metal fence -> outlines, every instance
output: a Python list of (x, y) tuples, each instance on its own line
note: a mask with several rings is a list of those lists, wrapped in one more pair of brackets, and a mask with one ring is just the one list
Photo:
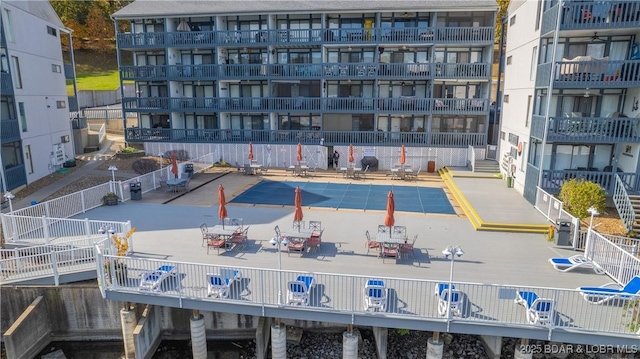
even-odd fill
[(563, 208), (563, 202), (553, 196), (539, 187), (537, 187), (536, 198), (534, 207), (550, 221), (555, 224), (559, 220), (565, 220), (571, 222), (571, 240), (574, 250), (579, 249), (583, 249), (580, 246), (581, 241), (579, 240), (580, 234), (580, 220), (567, 212)]
[[(626, 230), (629, 232), (633, 230), (633, 226), (635, 222), (636, 216), (634, 208), (631, 202), (626, 187), (625, 183), (616, 173), (615, 178), (615, 182), (612, 197), (616, 208), (621, 217)], [(634, 177), (640, 177), (636, 173)]]
[[(334, 313), (354, 315), (378, 315), (382, 321), (389, 317), (412, 319), (428, 319), (453, 321), (505, 327), (516, 325), (548, 331), (549, 338), (553, 339), (557, 330), (562, 329), (573, 331), (606, 333), (637, 338), (635, 324), (639, 313), (631, 311), (620, 305), (604, 305), (596, 306), (584, 300), (579, 290), (454, 282), (456, 289), (460, 291), (460, 316), (449, 316), (448, 302), (442, 303), (435, 294), (438, 282), (418, 279), (377, 277), (322, 273), (313, 273), (242, 267), (233, 268), (208, 264), (201, 264), (105, 255), (98, 251), (98, 281), (102, 291), (147, 295), (157, 302), (159, 296), (173, 303), (183, 303), (182, 300), (225, 303), (262, 308), (269, 307), (284, 307), (304, 311), (322, 310), (323, 315)], [(533, 323), (527, 320), (525, 307), (513, 302), (518, 291), (534, 292), (541, 298), (547, 298), (553, 300), (551, 320), (547, 323)], [(365, 283), (371, 278), (383, 280), (386, 287), (387, 305), (384, 311), (368, 312), (365, 306)], [(208, 274), (219, 274), (237, 269), (239, 276), (228, 287), (228, 297), (222, 299), (210, 296)], [(309, 305), (291, 306), (289, 289), (298, 275), (313, 276), (314, 285), (307, 293)], [(103, 263), (119, 263), (104, 267)]]
[(605, 270), (608, 275), (618, 283), (623, 285), (629, 282), (635, 276), (640, 275), (640, 258), (628, 251), (631, 241), (621, 245), (614, 243), (598, 233), (592, 230), (587, 236), (585, 251), (585, 256), (592, 259), (598, 266)]

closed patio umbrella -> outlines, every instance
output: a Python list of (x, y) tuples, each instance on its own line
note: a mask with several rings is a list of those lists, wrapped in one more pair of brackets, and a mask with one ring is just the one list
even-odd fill
[(406, 156), (405, 145), (402, 145), (401, 148), (400, 160), (400, 164), (403, 165), (406, 163)]
[(303, 160), (302, 150), (302, 146), (301, 143), (298, 143), (297, 148), (297, 161), (300, 162)]
[(296, 187), (295, 192), (294, 204), (295, 206), (294, 217), (294, 221), (302, 221), (303, 219), (302, 204), (302, 200), (301, 191), (299, 187)]
[(176, 29), (178, 31), (190, 31), (190, 27), (186, 20), (182, 19), (181, 20)]
[[(384, 225), (388, 227), (390, 227), (394, 226), (395, 222), (394, 216), (395, 206), (393, 193), (391, 190), (388, 194), (388, 198), (386, 212), (386, 216), (384, 221)], [(391, 231), (388, 232), (391, 234)]]
[(248, 158), (251, 162), (252, 161), (254, 160), (253, 147), (252, 142), (249, 142), (249, 149)]
[(226, 202), (223, 185), (219, 185), (218, 192), (218, 197), (219, 207), (218, 216), (223, 225), (223, 229), (224, 227), (224, 220), (227, 216), (227, 211), (225, 206)]
[(354, 145), (350, 144), (349, 149), (349, 155), (348, 159), (349, 163), (353, 163), (355, 161), (354, 156), (354, 151), (353, 146)]
[(172, 164), (171, 171), (174, 175), (176, 179), (178, 176), (178, 170), (177, 157), (175, 152), (173, 152), (171, 156), (171, 160)]

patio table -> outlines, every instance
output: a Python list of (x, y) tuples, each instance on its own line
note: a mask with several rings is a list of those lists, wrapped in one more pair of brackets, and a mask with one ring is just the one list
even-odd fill
[(288, 238), (301, 239), (305, 241), (306, 242), (312, 235), (315, 230), (316, 229), (301, 229), (299, 230), (295, 229), (292, 229), (281, 232), (281, 235)]
[(395, 233), (391, 233), (391, 235), (388, 233), (377, 233), (376, 237), (376, 241), (380, 243), (400, 244), (404, 244), (406, 240), (406, 235), (404, 234)]
[(217, 225), (208, 228), (207, 233), (219, 236), (225, 240), (225, 249), (232, 247), (231, 239), (234, 234), (242, 230), (241, 227), (235, 226), (228, 226)]
[(166, 184), (171, 188), (173, 192), (177, 192), (178, 185), (179, 186), (183, 184), (186, 183), (187, 179), (185, 178), (169, 178), (171, 179), (167, 179)]

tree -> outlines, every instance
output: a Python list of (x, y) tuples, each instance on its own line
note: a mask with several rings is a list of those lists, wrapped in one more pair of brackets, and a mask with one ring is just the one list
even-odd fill
[(510, 4), (510, 0), (496, 0), (497, 4), (499, 5), (499, 9), (497, 15), (495, 27), (495, 41), (499, 43), (500, 36), (502, 29), (502, 22), (504, 17), (507, 16), (507, 12), (509, 4)]

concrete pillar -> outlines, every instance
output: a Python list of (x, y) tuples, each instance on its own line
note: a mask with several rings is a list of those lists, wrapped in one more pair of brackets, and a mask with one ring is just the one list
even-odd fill
[(387, 359), (386, 353), (388, 340), (388, 328), (378, 327), (374, 327), (372, 328), (375, 340), (376, 348), (378, 359)]
[(272, 355), (272, 359), (286, 359), (286, 326), (282, 324), (275, 324), (271, 326), (271, 339)]
[(121, 309), (120, 314), (121, 323), (122, 327), (122, 332), (124, 347), (124, 353), (126, 359), (135, 359), (135, 349), (134, 338), (133, 334), (137, 325), (136, 318), (135, 310), (131, 310), (129, 306), (125, 308)]
[(358, 359), (358, 336), (352, 332), (346, 331), (343, 334), (343, 354), (342, 359)]
[(496, 336), (480, 335), (480, 338), (485, 348), (485, 350), (488, 356), (493, 359), (500, 359), (501, 352), (502, 348), (502, 336)]
[(442, 359), (443, 355), (443, 348), (444, 344), (443, 341), (438, 338), (438, 336), (434, 335), (434, 337), (428, 339), (427, 346), (426, 358), (429, 359)]
[(193, 359), (207, 359), (207, 347), (206, 336), (205, 323), (202, 315), (194, 313), (190, 320), (191, 339), (192, 347)]
[(260, 317), (259, 320), (256, 332), (256, 350), (255, 354), (257, 359), (266, 359), (267, 355), (268, 343), (270, 339), (270, 328), (269, 319), (264, 317)]

